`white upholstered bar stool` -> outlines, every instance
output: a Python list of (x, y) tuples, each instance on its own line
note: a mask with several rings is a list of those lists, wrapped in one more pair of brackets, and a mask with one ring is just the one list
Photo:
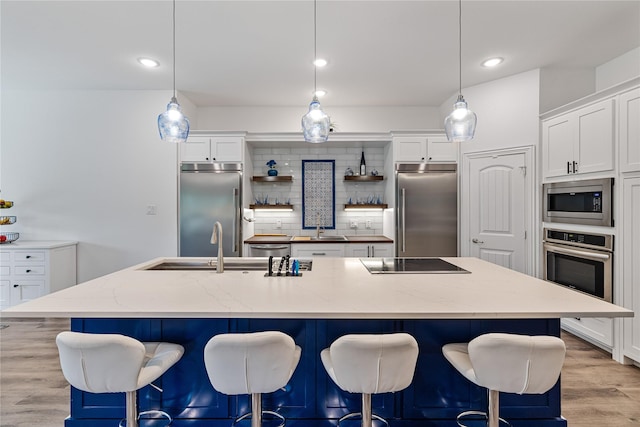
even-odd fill
[(566, 350), (564, 342), (560, 338), (549, 336), (533, 336), (498, 333), (490, 333), (479, 336), (468, 343), (445, 344), (442, 349), (445, 358), (465, 377), (474, 384), (488, 389), (488, 413), (477, 411), (466, 411), (458, 415), (457, 424), (462, 427), (461, 417), (481, 415), (488, 419), (487, 427), (498, 427), (500, 421), (510, 424), (499, 416), (499, 393), (534, 394), (542, 394), (551, 389), (558, 380), (564, 360)]
[(326, 370), (331, 379), (344, 391), (362, 394), (362, 408), (361, 413), (350, 413), (340, 418), (338, 424), (346, 419), (361, 416), (362, 420), (362, 427), (371, 427), (373, 418), (388, 424), (382, 417), (372, 413), (371, 400), (371, 395), (375, 394), (400, 391), (408, 387), (412, 382), (418, 355), (418, 345), (416, 341), (411, 335), (402, 332), (394, 334), (355, 334), (345, 335), (337, 339), (326, 349), (321, 351), (321, 359)]
[(274, 411), (262, 410), (262, 394), (274, 392), (286, 386), (297, 366), (301, 355), (301, 349), (290, 336), (278, 331), (265, 331), (266, 332), (220, 334), (213, 337), (209, 340), (204, 349), (204, 361), (208, 376), (212, 385), (218, 392), (229, 395), (251, 394), (251, 408), (249, 413), (245, 414), (234, 420), (233, 425), (251, 416), (251, 427), (261, 427), (263, 414), (269, 414), (281, 420), (280, 427), (285, 425), (285, 417)]
[(157, 389), (152, 383), (179, 361), (184, 352), (184, 348), (177, 344), (161, 342), (142, 342), (127, 336), (116, 334), (97, 334), (64, 331), (60, 333), (56, 338), (63, 375), (72, 386), (83, 391), (93, 393), (126, 393), (126, 418), (119, 423), (120, 427), (126, 419), (126, 427), (137, 427), (139, 415), (160, 415), (168, 418), (170, 424), (172, 419), (166, 412), (157, 410), (138, 413), (137, 404), (137, 390), (150, 384)]

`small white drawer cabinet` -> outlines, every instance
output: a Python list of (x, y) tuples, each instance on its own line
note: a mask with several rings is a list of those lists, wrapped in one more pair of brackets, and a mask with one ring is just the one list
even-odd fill
[(61, 241), (18, 241), (0, 246), (0, 310), (34, 299), (46, 294), (57, 291), (76, 284), (76, 250), (77, 242)]

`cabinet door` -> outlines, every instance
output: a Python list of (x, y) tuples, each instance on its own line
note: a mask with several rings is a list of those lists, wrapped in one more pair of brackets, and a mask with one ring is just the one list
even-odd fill
[(620, 152), (620, 168), (622, 172), (640, 171), (640, 87), (631, 91), (621, 94), (619, 100), (619, 130)]
[(613, 322), (611, 318), (563, 318), (561, 322), (563, 328), (583, 338), (586, 338), (593, 342), (597, 342), (606, 347), (613, 348)]
[(210, 146), (210, 137), (194, 136), (189, 138), (185, 142), (180, 144), (180, 155), (182, 162), (197, 162), (208, 161), (211, 159)]
[(423, 136), (417, 136), (413, 137), (407, 136), (401, 137), (394, 137), (393, 142), (395, 150), (395, 161), (404, 162), (422, 162), (426, 161), (427, 151), (427, 138)]
[(561, 176), (566, 176), (571, 172), (568, 166), (573, 160), (573, 156), (574, 134), (570, 114), (568, 114), (547, 120), (542, 123), (542, 152), (543, 174), (545, 178)]
[(230, 161), (242, 162), (242, 148), (243, 138), (239, 137), (211, 137), (211, 154), (212, 160), (221, 162)]
[(640, 318), (637, 314), (640, 310), (640, 265), (638, 261), (640, 257), (640, 223), (638, 219), (640, 215), (640, 177), (623, 179), (623, 219), (622, 232), (623, 244), (622, 275), (623, 297), (622, 305), (637, 312), (635, 317), (623, 319), (623, 355), (640, 363)]
[(0, 280), (0, 311), (11, 306), (11, 284), (10, 280), (6, 280), (2, 279), (4, 280)]
[(429, 162), (457, 162), (459, 143), (450, 141), (444, 136), (429, 137), (427, 143), (427, 158)]
[(614, 118), (613, 99), (608, 99), (583, 108), (576, 112), (577, 130), (577, 145), (574, 149), (574, 160), (578, 163), (575, 172), (580, 174), (613, 170), (614, 146)]
[(371, 244), (371, 257), (394, 257), (393, 244), (389, 243), (382, 243), (378, 244)]
[(16, 280), (12, 282), (11, 295), (11, 301), (12, 305), (18, 304), (38, 298), (44, 294), (44, 280)]
[(347, 244), (345, 250), (345, 256), (350, 257), (365, 258), (371, 256), (370, 253), (371, 249), (369, 244), (355, 244)]

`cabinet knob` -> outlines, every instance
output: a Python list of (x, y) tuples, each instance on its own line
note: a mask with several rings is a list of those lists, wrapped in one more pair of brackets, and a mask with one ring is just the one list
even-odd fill
[(15, 288), (19, 287), (19, 284), (14, 284), (13, 287)]
[(26, 273), (30, 273), (32, 270), (31, 269), (27, 269), (26, 272)]
[(31, 258), (31, 255), (25, 255), (27, 256), (24, 258), (29, 259)]

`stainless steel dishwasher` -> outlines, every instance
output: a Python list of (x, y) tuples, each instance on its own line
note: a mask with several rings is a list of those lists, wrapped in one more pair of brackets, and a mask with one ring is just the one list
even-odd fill
[(278, 257), (282, 257), (291, 254), (291, 249), (290, 244), (286, 243), (254, 243), (249, 245), (249, 257), (267, 257), (271, 256)]

